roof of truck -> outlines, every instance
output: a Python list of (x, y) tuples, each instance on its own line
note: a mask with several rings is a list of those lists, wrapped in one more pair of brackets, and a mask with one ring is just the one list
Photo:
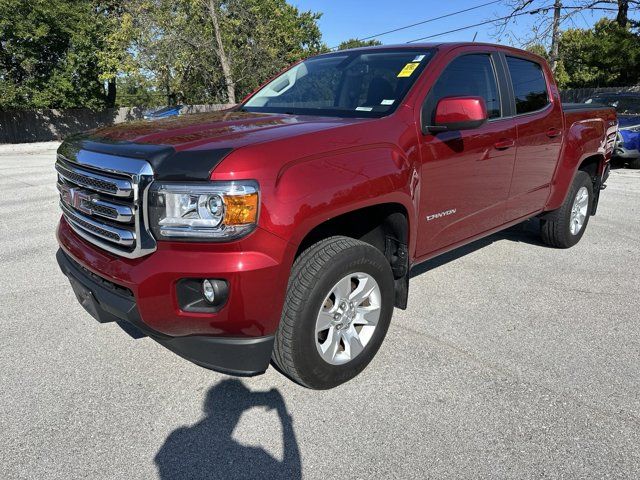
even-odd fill
[(543, 63), (547, 61), (544, 57), (529, 51), (507, 45), (502, 45), (495, 43), (471, 42), (417, 42), (413, 43), (401, 43), (386, 45), (375, 45), (364, 47), (349, 48), (342, 50), (337, 50), (319, 55), (330, 55), (345, 52), (353, 52), (371, 50), (420, 50), (434, 48), (441, 50), (451, 50), (462, 47), (488, 47), (492, 49), (497, 49), (514, 53), (520, 55), (525, 55), (529, 57), (534, 58)]
[(436, 48), (450, 50), (461, 47), (472, 46), (489, 47), (493, 49), (496, 48), (504, 51), (508, 51), (522, 55), (523, 54), (546, 62), (546, 59), (537, 54), (525, 50), (510, 46), (490, 43), (476, 42), (417, 42), (413, 43), (394, 44), (358, 47), (350, 49), (332, 51), (322, 55), (336, 54), (334, 53), (374, 50), (394, 50), (409, 49), (413, 50), (430, 49)]
[(342, 50), (340, 51), (365, 50), (392, 49), (407, 49), (436, 48), (443, 47), (454, 48), (466, 46), (483, 46), (510, 50), (525, 51), (515, 47), (491, 43), (475, 42), (416, 42), (414, 43), (388, 44), (369, 46), (365, 46)]

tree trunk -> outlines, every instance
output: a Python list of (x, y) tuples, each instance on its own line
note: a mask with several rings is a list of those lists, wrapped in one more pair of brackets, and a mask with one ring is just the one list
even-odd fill
[(236, 104), (235, 88), (229, 60), (225, 52), (221, 34), (215, 0), (208, 0), (207, 6), (213, 27), (217, 46), (214, 49), (220, 62), (226, 86), (226, 88), (228, 103), (232, 104)]
[(559, 42), (560, 24), (562, 3), (561, 0), (555, 0), (554, 7), (554, 11), (552, 31), (551, 48), (550, 57), (551, 69), (555, 74), (558, 64)]
[(626, 28), (628, 24), (628, 20), (629, 0), (618, 0), (618, 10), (617, 14), (616, 21), (621, 27)]
[(106, 102), (108, 108), (114, 108), (116, 104), (116, 79), (115, 77), (108, 80), (107, 89), (107, 95)]

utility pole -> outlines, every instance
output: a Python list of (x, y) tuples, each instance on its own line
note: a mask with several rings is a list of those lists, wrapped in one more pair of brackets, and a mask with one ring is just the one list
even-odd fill
[(550, 57), (551, 69), (555, 74), (557, 67), (558, 63), (559, 49), (559, 39), (560, 25), (562, 4), (562, 0), (555, 0), (554, 7), (553, 23), (552, 28), (552, 33), (551, 48)]

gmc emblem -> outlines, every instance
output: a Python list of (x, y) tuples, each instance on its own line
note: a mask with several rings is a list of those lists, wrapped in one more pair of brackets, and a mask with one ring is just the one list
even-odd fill
[(84, 190), (69, 187), (65, 185), (60, 185), (60, 192), (62, 201), (69, 206), (85, 214), (91, 215), (92, 211), (90, 205), (95, 197)]

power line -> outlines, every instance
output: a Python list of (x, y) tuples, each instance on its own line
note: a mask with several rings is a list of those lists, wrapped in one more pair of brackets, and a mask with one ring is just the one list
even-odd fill
[[(457, 32), (484, 25), (525, 15), (531, 15), (546, 11), (553, 9), (553, 5), (512, 14), (504, 17), (497, 18), (474, 24), (427, 36), (407, 41), (406, 43), (412, 43), (433, 38), (444, 35)], [(615, 8), (590, 8), (593, 10), (597, 10), (618, 11)], [(564, 9), (577, 9), (582, 7), (561, 7)]]
[(412, 43), (448, 34), (453, 33), (472, 28), (485, 25), (490, 23), (494, 23), (503, 20), (505, 20), (524, 15), (535, 14), (545, 10), (548, 10), (554, 7), (543, 7), (534, 9), (517, 13), (510, 15), (481, 22), (471, 25), (466, 26), (435, 34), (410, 40), (405, 43)]
[[(383, 32), (365, 37), (357, 39), (359, 41), (364, 41), (368, 40), (414, 27), (446, 18), (481, 8), (488, 6), (493, 4), (500, 3), (501, 0), (492, 0), (494, 1), (487, 2), (483, 4), (461, 10), (425, 20)], [(336, 50), (339, 46), (330, 47), (330, 50)]]

